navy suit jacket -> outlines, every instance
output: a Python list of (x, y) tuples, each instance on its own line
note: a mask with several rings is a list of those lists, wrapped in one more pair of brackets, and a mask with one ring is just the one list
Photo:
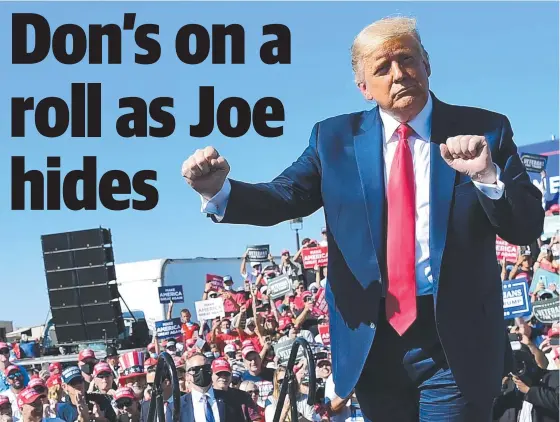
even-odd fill
[[(223, 391), (214, 389), (214, 393), (218, 406), (220, 417), (220, 422), (251, 422), (251, 418), (249, 414), (249, 405), (252, 401), (251, 397), (245, 392), (238, 390), (233, 390)], [(187, 393), (182, 396), (180, 400), (180, 417), (179, 422), (195, 422), (193, 402), (191, 393)], [(172, 422), (172, 405), (168, 405), (166, 412), (166, 422)]]
[[(434, 287), (434, 303), (438, 333), (450, 367), (463, 394), (470, 401), (488, 400), (499, 394), (502, 375), (506, 367), (506, 348), (509, 344), (505, 332), (501, 281), (495, 250), (496, 234), (515, 245), (528, 245), (541, 235), (544, 219), (540, 191), (531, 183), (518, 155), (509, 121), (505, 116), (482, 109), (444, 104), (431, 93), (433, 100), (430, 164), (430, 258)], [(385, 255), (386, 219), (382, 123), (377, 106), (371, 110), (332, 117), (314, 125), (309, 145), (295, 162), (270, 183), (252, 184), (231, 180), (231, 192), (222, 223), (246, 224), (269, 226), (294, 218), (307, 216), (324, 207), (329, 252), (327, 298), (330, 315), (330, 329), (334, 379), (337, 396), (349, 396), (358, 381), (374, 339), (386, 269)], [(500, 168), (505, 191), (500, 200), (491, 200), (476, 188), (469, 177), (456, 172), (441, 159), (439, 145), (449, 137), (466, 134), (485, 136), (494, 161)]]

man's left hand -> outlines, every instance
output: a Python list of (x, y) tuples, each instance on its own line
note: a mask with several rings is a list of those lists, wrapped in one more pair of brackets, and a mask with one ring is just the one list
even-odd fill
[(522, 381), (517, 377), (515, 376), (512, 378), (518, 389), (521, 393), (525, 394), (529, 391), (530, 387), (528, 386)]
[(497, 179), (497, 174), (486, 139), (482, 136), (472, 135), (461, 135), (448, 138), (445, 144), (440, 144), (440, 152), (442, 157), (448, 165), (458, 172), (468, 175), (474, 181), (482, 183), (491, 184), (496, 183)]

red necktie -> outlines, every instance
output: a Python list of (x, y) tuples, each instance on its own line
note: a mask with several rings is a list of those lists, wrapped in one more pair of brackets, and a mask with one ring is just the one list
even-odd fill
[(388, 209), (387, 218), (387, 259), (388, 289), (386, 297), (386, 319), (401, 337), (417, 317), (416, 303), (415, 254), (415, 186), (412, 154), (407, 140), (413, 131), (407, 124), (401, 124), (397, 130), (399, 139), (389, 175), (387, 198)]

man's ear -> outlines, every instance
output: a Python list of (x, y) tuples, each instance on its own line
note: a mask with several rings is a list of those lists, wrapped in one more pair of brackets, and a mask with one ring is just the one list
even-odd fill
[(361, 82), (357, 85), (358, 87), (358, 88), (364, 97), (367, 101), (372, 101), (373, 99), (372, 95), (368, 92), (367, 87), (365, 82)]
[(431, 75), (431, 67), (429, 61), (426, 61), (425, 59), (424, 63), (427, 75), (429, 78)]

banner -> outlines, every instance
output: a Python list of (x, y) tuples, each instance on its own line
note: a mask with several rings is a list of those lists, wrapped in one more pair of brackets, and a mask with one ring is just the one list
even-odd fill
[(264, 262), (268, 261), (269, 251), (269, 245), (252, 245), (247, 247), (247, 254), (246, 259), (250, 262)]
[(326, 315), (328, 312), (328, 305), (326, 301), (325, 292), (326, 292), (324, 288), (320, 288), (317, 293), (315, 297), (314, 307), (312, 311), (314, 315)]
[[(295, 339), (291, 339), (289, 340), (281, 341), (274, 345), (274, 350), (275, 354), (278, 358), (278, 365), (280, 366), (284, 365), (288, 362)], [(298, 352), (296, 356), (296, 362), (297, 362), (304, 357), (304, 352), (302, 347), (299, 347)]]
[(543, 269), (539, 268), (534, 273), (532, 281), (529, 292), (532, 293), (536, 290), (538, 283), (541, 282), (544, 284), (544, 289), (551, 290), (551, 285), (555, 285), (556, 288), (559, 288), (559, 281), (560, 277), (558, 274), (547, 271)]
[(164, 286), (158, 288), (159, 300), (161, 304), (170, 303), (171, 300), (175, 303), (184, 303), (183, 286), (179, 285), (174, 286)]
[(198, 321), (207, 321), (212, 320), (218, 317), (224, 317), (225, 313), (223, 301), (220, 297), (215, 299), (211, 299), (200, 301), (195, 302), (196, 313)]
[(543, 300), (539, 300), (533, 303), (533, 314), (537, 320), (545, 324), (552, 324), (559, 321), (560, 317), (560, 303), (557, 296), (555, 298)]
[(211, 282), (212, 282), (211, 286), (211, 290), (218, 291), (222, 289), (223, 289), (224, 285), (222, 276), (214, 275), (210, 274), (206, 274), (206, 283)]
[(292, 285), (290, 277), (287, 275), (282, 275), (272, 279), (268, 281), (267, 286), (267, 294), (272, 300), (279, 298), (284, 297), (287, 293), (292, 292)]
[(174, 318), (169, 320), (157, 321), (155, 322), (156, 336), (159, 339), (164, 339), (173, 338), (181, 335), (182, 331), (181, 326), (182, 326), (180, 318)]
[(318, 330), (321, 337), (322, 343), (325, 345), (330, 345), (330, 335), (329, 324), (320, 324), (322, 325), (318, 325)]
[(502, 287), (503, 293), (503, 297), (504, 319), (512, 319), (516, 317), (523, 317), (531, 315), (531, 303), (529, 298), (528, 285), (527, 280), (523, 278), (503, 282)]
[(540, 155), (527, 153), (521, 153), (521, 160), (526, 169), (527, 172), (539, 173), (546, 168), (548, 157)]
[(496, 236), (496, 253), (498, 261), (502, 261), (504, 256), (508, 262), (515, 263), (517, 262), (519, 253), (519, 246), (509, 244), (509, 243), (502, 239), (498, 236)]
[(326, 266), (328, 262), (328, 246), (318, 246), (320, 247), (306, 248), (302, 249), (302, 257), (304, 269), (313, 269), (317, 264), (321, 267)]

